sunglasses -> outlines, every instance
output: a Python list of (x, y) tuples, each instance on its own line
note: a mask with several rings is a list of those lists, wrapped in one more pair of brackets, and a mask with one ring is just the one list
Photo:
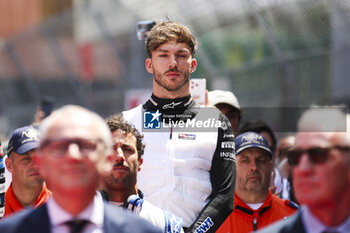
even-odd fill
[(332, 146), (334, 147), (322, 148), (312, 148), (305, 150), (297, 150), (299, 149), (294, 150), (290, 150), (286, 152), (288, 157), (288, 162), (292, 167), (298, 165), (301, 157), (305, 152), (308, 156), (310, 161), (314, 164), (320, 164), (324, 163), (329, 159), (329, 155), (331, 150), (348, 151), (350, 151), (350, 147), (336, 146)]

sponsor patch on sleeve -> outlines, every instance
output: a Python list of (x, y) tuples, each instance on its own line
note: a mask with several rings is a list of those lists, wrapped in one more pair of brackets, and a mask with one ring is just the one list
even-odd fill
[(221, 148), (229, 148), (234, 149), (235, 147), (235, 143), (232, 141), (226, 141), (221, 143)]
[(191, 134), (182, 133), (178, 134), (178, 138), (180, 139), (187, 140), (194, 140), (196, 139), (196, 135), (195, 134)]

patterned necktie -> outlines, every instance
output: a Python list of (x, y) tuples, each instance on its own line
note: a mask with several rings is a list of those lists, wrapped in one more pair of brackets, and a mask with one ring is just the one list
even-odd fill
[(81, 233), (86, 225), (89, 221), (85, 220), (71, 220), (64, 223), (70, 228), (70, 233)]

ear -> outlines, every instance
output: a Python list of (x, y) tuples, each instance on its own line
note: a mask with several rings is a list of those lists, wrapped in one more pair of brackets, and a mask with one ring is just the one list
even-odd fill
[(10, 158), (6, 158), (5, 163), (7, 170), (12, 173), (13, 171), (12, 160)]
[(190, 72), (192, 73), (196, 70), (197, 64), (197, 60), (193, 58), (191, 62)]
[(138, 165), (138, 171), (140, 171), (141, 170), (141, 166), (143, 162), (143, 158), (140, 158)]
[(145, 62), (145, 67), (147, 71), (148, 72), (153, 74), (153, 71), (152, 62), (151, 58), (147, 58)]

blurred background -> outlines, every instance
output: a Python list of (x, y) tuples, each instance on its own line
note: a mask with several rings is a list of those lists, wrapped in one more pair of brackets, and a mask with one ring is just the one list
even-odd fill
[(269, 124), (275, 129), (284, 124), (288, 117), (293, 117), (293, 112), (284, 110), (303, 108), (312, 105), (350, 104), (350, 0), (175, 0), (4, 0), (0, 0), (0, 140), (6, 140), (14, 129), (33, 122), (36, 109), (44, 96), (52, 96), (55, 100), (54, 108), (67, 104), (79, 104), (95, 111), (104, 117), (134, 106), (150, 95), (152, 86), (152, 76), (145, 71), (144, 62), (146, 56), (143, 41), (137, 40), (136, 25), (139, 20), (169, 18), (187, 25), (198, 38), (200, 45), (196, 57), (200, 65), (191, 78), (206, 78), (208, 90), (220, 89), (233, 91), (238, 98), (242, 107), (255, 110), (254, 116), (262, 116), (265, 109), (270, 109)]

